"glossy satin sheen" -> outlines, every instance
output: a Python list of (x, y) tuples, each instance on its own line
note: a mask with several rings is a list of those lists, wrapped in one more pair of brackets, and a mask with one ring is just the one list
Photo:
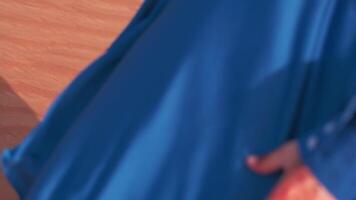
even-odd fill
[(183, 200), (258, 200), (266, 197), (278, 179), (279, 174), (263, 177), (254, 174), (247, 169), (244, 159), (250, 153), (266, 153), (291, 138), (305, 136), (339, 113), (355, 91), (356, 13), (356, 2), (351, 0), (275, 0), (271, 1), (241, 0), (147, 0), (126, 29), (112, 44), (105, 53), (83, 71), (53, 104), (43, 121), (38, 125), (21, 145), (4, 153), (3, 160), (5, 173), (19, 193), (25, 199), (58, 199)]

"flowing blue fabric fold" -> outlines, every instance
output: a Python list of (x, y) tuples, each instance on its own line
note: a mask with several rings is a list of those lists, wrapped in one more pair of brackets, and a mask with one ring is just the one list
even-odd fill
[[(345, 130), (326, 138), (321, 146), (316, 145), (309, 138), (332, 119), (340, 115), (356, 91), (356, 1), (316, 0), (275, 0), (271, 1), (243, 0), (146, 0), (126, 28), (104, 53), (86, 68), (62, 93), (55, 101), (44, 118), (20, 145), (3, 153), (3, 171), (23, 199), (37, 200), (58, 199), (183, 200), (237, 200), (254, 200), (265, 199), (281, 175), (260, 176), (251, 172), (245, 165), (245, 155), (266, 153), (293, 138), (298, 139), (305, 162), (332, 193), (340, 199), (352, 199), (356, 197), (350, 183), (355, 183), (356, 161), (350, 156), (355, 151), (354, 126), (345, 125)], [(333, 168), (321, 165), (318, 159), (336, 163)], [(324, 176), (331, 172), (336, 172), (336, 176)], [(338, 160), (348, 160), (339, 164)], [(344, 187), (336, 187), (338, 183)]]

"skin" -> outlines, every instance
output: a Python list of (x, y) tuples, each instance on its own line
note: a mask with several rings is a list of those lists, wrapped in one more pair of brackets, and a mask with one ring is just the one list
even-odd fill
[(273, 151), (265, 155), (251, 155), (246, 158), (246, 163), (249, 168), (256, 173), (262, 175), (268, 175), (281, 170), (283, 171), (283, 175), (281, 179), (275, 187), (268, 198), (268, 200), (337, 200), (334, 196), (328, 192), (324, 186), (319, 182), (308, 168), (304, 165), (300, 156), (297, 143), (295, 140), (291, 140)]

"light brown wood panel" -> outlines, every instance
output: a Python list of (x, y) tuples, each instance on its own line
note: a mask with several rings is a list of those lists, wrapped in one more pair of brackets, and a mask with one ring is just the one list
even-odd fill
[[(86, 66), (102, 53), (125, 27), (137, 10), (142, 0), (31, 0), (0, 0), (0, 150), (17, 145), (44, 115), (48, 107), (54, 99), (73, 78)], [(0, 199), (7, 200), (17, 199), (15, 194), (1, 174), (0, 181)]]

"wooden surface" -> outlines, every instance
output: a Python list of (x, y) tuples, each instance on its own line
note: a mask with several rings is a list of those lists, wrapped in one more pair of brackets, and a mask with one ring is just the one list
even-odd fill
[[(31, 129), (45, 114), (49, 105), (58, 94), (75, 76), (81, 70), (107, 48), (113, 40), (123, 29), (136, 11), (142, 0), (23, 0), (0, 0), (0, 151), (8, 147), (12, 147), (20, 142)], [(1, 174), (0, 179), (0, 200), (6, 200), (18, 199), (15, 194)]]

